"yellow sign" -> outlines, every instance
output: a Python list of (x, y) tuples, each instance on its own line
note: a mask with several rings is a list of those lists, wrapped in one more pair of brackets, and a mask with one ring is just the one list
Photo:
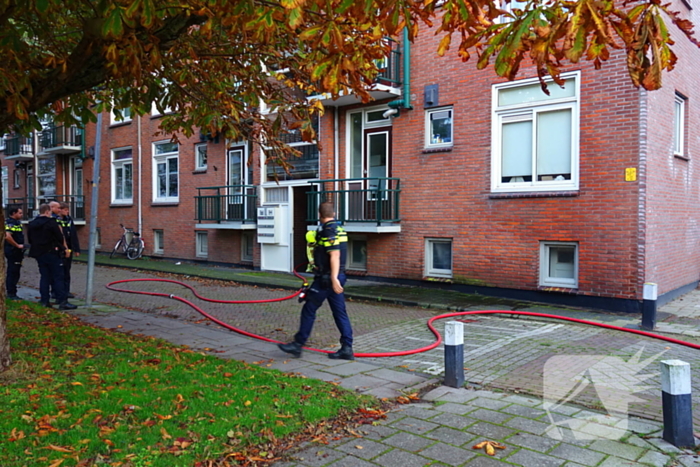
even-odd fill
[(625, 171), (625, 181), (636, 181), (637, 177), (637, 169), (635, 168), (626, 168)]

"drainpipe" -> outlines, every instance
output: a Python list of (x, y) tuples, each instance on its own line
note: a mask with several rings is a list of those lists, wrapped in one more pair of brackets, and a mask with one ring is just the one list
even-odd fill
[(403, 86), (402, 99), (395, 100), (388, 103), (388, 107), (397, 109), (402, 108), (407, 110), (411, 110), (410, 97), (410, 42), (408, 38), (408, 31), (406, 27), (404, 27), (403, 32), (402, 48), (403, 60)]
[(142, 149), (141, 126), (141, 118), (142, 118), (139, 114), (137, 117), (137, 142), (138, 150), (137, 148), (138, 166), (138, 193), (137, 216), (138, 231), (143, 239), (142, 222)]

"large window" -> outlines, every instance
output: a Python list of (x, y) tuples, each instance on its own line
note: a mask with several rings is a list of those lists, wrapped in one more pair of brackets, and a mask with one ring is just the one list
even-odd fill
[(521, 82), (500, 84), (493, 87), (492, 168), (492, 190), (503, 192), (571, 190), (578, 189), (579, 89), (579, 73), (562, 74), (565, 81), (564, 88), (552, 82), (548, 82), (549, 95), (544, 94), (537, 80), (525, 80)]
[(3, 207), (7, 207), (7, 201), (9, 197), (9, 170), (7, 166), (3, 166), (1, 170), (2, 186), (2, 203)]
[(443, 108), (439, 109), (431, 109), (426, 111), (426, 131), (425, 148), (432, 148), (451, 147), (453, 143), (453, 112), (452, 108)]
[(452, 278), (452, 239), (447, 239), (427, 238), (425, 241), (425, 263), (426, 267), (425, 276), (436, 277)]
[(159, 202), (179, 202), (179, 186), (178, 161), (179, 157), (178, 144), (169, 142), (154, 143), (153, 157), (154, 165), (154, 178), (153, 182), (154, 190), (154, 201)]
[(578, 245), (575, 243), (557, 242), (540, 242), (540, 286), (544, 286), (574, 288), (578, 288)]
[(117, 204), (131, 204), (133, 201), (133, 161), (132, 148), (112, 149), (112, 203)]
[(685, 105), (686, 99), (679, 94), (676, 93), (674, 105), (674, 154), (681, 156), (685, 155), (684, 145), (685, 123)]
[(54, 156), (38, 159), (38, 172), (37, 176), (38, 188), (38, 194), (40, 198), (47, 199), (56, 195), (56, 157)]
[[(289, 157), (287, 160), (291, 166), (287, 172), (279, 165), (275, 163), (276, 158), (274, 152), (270, 151), (266, 151), (266, 177), (267, 181), (281, 180), (292, 180), (313, 179), (319, 177), (319, 163), (320, 153), (316, 142), (306, 142), (302, 140), (300, 129), (293, 129), (285, 131), (280, 137), (280, 140), (286, 143), (299, 152), (298, 157)], [(319, 118), (316, 114), (313, 118), (312, 124), (318, 139), (319, 135)]]

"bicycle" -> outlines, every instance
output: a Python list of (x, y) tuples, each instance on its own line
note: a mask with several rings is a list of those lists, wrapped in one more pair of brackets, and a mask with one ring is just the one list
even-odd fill
[(140, 258), (142, 256), (145, 244), (139, 233), (130, 228), (125, 227), (121, 223), (120, 226), (124, 231), (121, 237), (117, 242), (109, 257), (111, 258), (117, 253), (125, 254), (127, 258), (132, 260)]

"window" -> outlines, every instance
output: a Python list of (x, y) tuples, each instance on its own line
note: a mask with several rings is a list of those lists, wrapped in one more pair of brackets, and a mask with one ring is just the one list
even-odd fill
[(196, 257), (208, 257), (208, 236), (207, 232), (196, 232)]
[(52, 157), (43, 158), (38, 160), (38, 172), (37, 176), (38, 188), (38, 195), (42, 198), (49, 198), (56, 195), (56, 156), (50, 156)]
[(425, 148), (442, 147), (451, 147), (453, 140), (453, 112), (452, 108), (443, 108), (441, 109), (433, 109), (426, 111), (426, 135)]
[(452, 239), (433, 239), (427, 238), (425, 244), (425, 254), (426, 276), (452, 278)]
[[(14, 168), (13, 173), (13, 188), (18, 190), (21, 186), (21, 175), (19, 170)], [(34, 194), (30, 194), (31, 197)]]
[(578, 243), (550, 242), (541, 242), (540, 247), (540, 286), (546, 286), (576, 288), (578, 287)]
[(207, 153), (208, 147), (206, 143), (200, 144), (195, 144), (195, 170), (206, 170), (207, 166)]
[(101, 239), (101, 228), (99, 227), (96, 228), (95, 241), (95, 248), (101, 248), (102, 244)]
[(579, 78), (579, 73), (561, 74), (566, 83), (563, 88), (550, 81), (548, 85), (549, 95), (543, 94), (538, 80), (526, 80), (522, 82), (494, 85), (493, 92), (492, 149), (492, 191), (502, 192), (578, 190)]
[(350, 237), (348, 241), (348, 269), (361, 270), (365, 271), (367, 268), (367, 242), (365, 237)]
[(153, 254), (164, 254), (164, 230), (153, 230)]
[(504, 24), (513, 21), (514, 14), (517, 14), (522, 11), (527, 7), (528, 1), (526, 0), (504, 0), (500, 2), (501, 4), (501, 9), (507, 12), (507, 15), (501, 16), (496, 19), (496, 23)]
[(118, 109), (114, 108), (111, 112), (111, 125), (116, 125), (129, 122), (132, 120), (131, 110), (130, 108)]
[(133, 157), (131, 148), (112, 149), (112, 172), (111, 176), (112, 184), (112, 203), (117, 204), (131, 204), (133, 201)]
[(179, 155), (177, 143), (165, 142), (154, 144), (154, 154), (153, 158), (154, 162), (154, 178), (153, 182), (154, 190), (153, 200), (157, 202), (179, 202), (178, 192), (179, 186), (178, 161)]
[[(266, 151), (266, 176), (267, 181), (282, 180), (292, 180), (311, 179), (319, 177), (319, 150), (316, 142), (307, 142), (302, 140), (300, 129), (293, 129), (285, 131), (279, 139), (300, 152), (298, 157), (290, 157), (288, 160), (291, 166), (288, 172), (274, 162), (276, 154), (272, 151)], [(312, 125), (316, 133), (317, 140), (320, 136), (319, 129), (319, 118), (317, 114), (312, 117)]]
[(245, 232), (242, 234), (241, 251), (241, 261), (246, 262), (252, 262), (254, 253), (254, 234), (251, 232)]
[(684, 156), (684, 144), (685, 122), (685, 105), (686, 99), (679, 94), (676, 93), (674, 107), (674, 155)]
[(2, 203), (3, 207), (6, 207), (9, 196), (9, 171), (8, 167), (3, 166), (1, 175), (2, 181)]

